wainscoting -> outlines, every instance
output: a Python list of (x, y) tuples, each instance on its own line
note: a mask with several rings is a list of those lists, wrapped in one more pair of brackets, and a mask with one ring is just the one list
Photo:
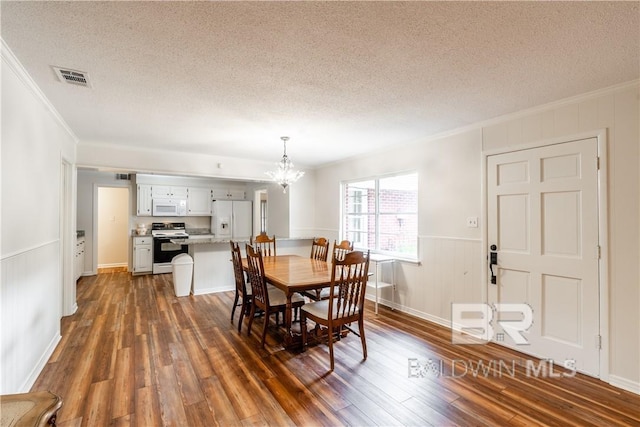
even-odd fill
[[(417, 263), (400, 261), (396, 263), (396, 286), (395, 305), (391, 294), (392, 288), (385, 288), (380, 291), (380, 303), (445, 326), (449, 326), (452, 303), (465, 303), (482, 302), (483, 292), (481, 254), (481, 240), (431, 236), (421, 236), (419, 240), (419, 253), (421, 262)], [(371, 293), (367, 298), (372, 299)]]
[(2, 354), (0, 393), (25, 392), (29, 390), (45, 365), (60, 339), (61, 297), (60, 248), (59, 241), (55, 240), (5, 257), (1, 260), (1, 279), (0, 300), (1, 326), (0, 347)]

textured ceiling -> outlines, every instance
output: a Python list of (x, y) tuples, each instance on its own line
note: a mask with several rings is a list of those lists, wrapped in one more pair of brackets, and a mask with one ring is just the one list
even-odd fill
[[(640, 74), (640, 2), (159, 2), (1, 2), (1, 36), (75, 133), (82, 144), (111, 144), (277, 161), (282, 151), (280, 135), (290, 135), (289, 156), (299, 165), (313, 166), (396, 144), (411, 142), (487, 119), (638, 78)], [(60, 66), (89, 72), (92, 88), (76, 87), (59, 82), (51, 67)]]

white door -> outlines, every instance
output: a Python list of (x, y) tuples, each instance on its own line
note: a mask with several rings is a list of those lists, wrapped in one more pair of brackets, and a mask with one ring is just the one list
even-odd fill
[[(558, 364), (575, 363), (576, 370), (599, 377), (599, 271), (597, 138), (583, 140), (496, 155), (487, 157), (487, 172), (488, 244), (497, 246), (497, 265), (492, 267), (496, 277), (496, 284), (489, 283), (488, 295), (490, 303), (528, 303), (533, 311), (533, 324), (523, 335), (529, 343), (518, 345), (508, 339), (508, 334), (500, 334), (500, 325), (495, 325), (494, 339), (525, 353), (545, 359), (552, 359)], [(516, 314), (497, 312), (495, 320), (517, 320)]]

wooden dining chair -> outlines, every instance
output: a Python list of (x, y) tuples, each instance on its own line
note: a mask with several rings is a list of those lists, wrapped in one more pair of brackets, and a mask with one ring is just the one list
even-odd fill
[[(308, 334), (306, 322), (309, 318), (318, 325), (325, 326), (327, 330), (328, 343), (330, 356), (330, 371), (334, 371), (333, 332), (340, 333), (344, 326), (355, 334), (360, 336), (363, 352), (363, 359), (367, 359), (367, 352), (364, 328), (364, 302), (369, 264), (369, 251), (366, 255), (360, 251), (353, 251), (345, 254), (342, 260), (336, 257), (332, 258), (332, 274), (329, 299), (308, 303), (301, 307), (301, 326), (303, 345), (303, 351), (306, 347)], [(352, 330), (348, 325), (357, 320), (358, 324), (359, 334)]]
[(327, 261), (329, 246), (329, 241), (325, 238), (319, 237), (313, 239), (310, 256), (309, 258), (323, 261)]
[(276, 256), (276, 239), (275, 235), (270, 239), (266, 232), (262, 232), (254, 238), (252, 235), (250, 238), (250, 244), (255, 248), (260, 249), (263, 256)]
[(347, 252), (353, 251), (353, 243), (347, 240), (342, 240), (339, 244), (335, 240), (332, 253), (332, 259), (337, 257), (338, 259), (342, 259)]
[[(242, 323), (244, 316), (250, 312), (252, 304), (252, 290), (245, 280), (245, 273), (242, 266), (242, 260), (240, 248), (238, 242), (230, 241), (231, 250), (235, 281), (236, 289), (231, 315), (231, 323), (233, 323), (236, 307), (241, 307), (240, 311), (240, 315), (238, 323), (238, 332), (241, 332)], [(240, 298), (241, 302), (239, 303)]]
[[(312, 244), (310, 258), (313, 259), (326, 262), (327, 260), (329, 249), (329, 242), (326, 238), (321, 237), (317, 238), (314, 238)], [(306, 296), (315, 301), (322, 299), (323, 295), (328, 298), (328, 289), (327, 288), (320, 290), (308, 290), (301, 293)]]
[[(261, 339), (261, 346), (264, 347), (267, 328), (271, 314), (282, 312), (286, 311), (286, 296), (284, 292), (272, 286), (267, 287), (262, 256), (262, 252), (258, 249), (254, 249), (251, 245), (246, 245), (246, 252), (249, 274), (249, 280), (252, 290), (252, 303), (249, 321), (249, 326), (248, 335), (251, 335), (251, 329), (256, 310), (264, 310), (264, 326)], [(296, 309), (304, 305), (304, 298), (298, 294), (294, 294), (291, 301), (292, 308)]]

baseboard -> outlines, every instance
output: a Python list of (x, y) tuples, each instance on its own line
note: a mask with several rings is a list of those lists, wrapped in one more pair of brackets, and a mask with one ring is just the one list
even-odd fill
[[(388, 300), (379, 298), (378, 303), (380, 305), (382, 305), (419, 318), (425, 320), (432, 322), (447, 328), (451, 328), (451, 323), (449, 319), (445, 319), (422, 312)], [(366, 299), (370, 301), (375, 302), (375, 296), (371, 295), (366, 295)]]
[(46, 365), (46, 364), (50, 358), (61, 339), (60, 331), (55, 335), (45, 351), (42, 355), (21, 387), (19, 392), (24, 393), (29, 392), (35, 383), (38, 377)]
[(640, 395), (640, 382), (636, 382), (625, 378), (613, 375), (609, 375), (609, 384), (615, 387)]
[(99, 270), (101, 268), (108, 268), (127, 267), (128, 269), (128, 263), (124, 262), (126, 263), (117, 263), (99, 264), (98, 266)]
[(201, 295), (205, 294), (218, 293), (231, 291), (235, 290), (235, 286), (226, 288), (221, 288), (215, 287), (217, 288), (213, 288), (197, 289), (199, 290), (193, 292), (193, 295)]

